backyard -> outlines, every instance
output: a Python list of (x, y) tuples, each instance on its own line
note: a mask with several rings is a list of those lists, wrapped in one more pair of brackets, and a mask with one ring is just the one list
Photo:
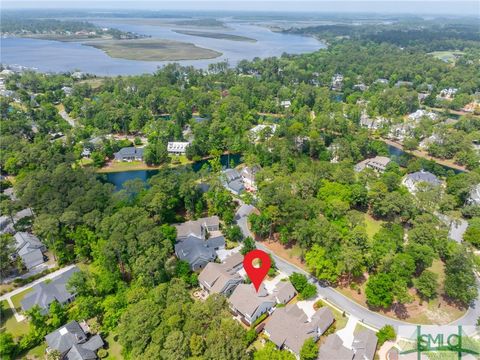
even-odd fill
[(9, 306), (7, 301), (3, 300), (0, 304), (2, 310), (0, 320), (0, 330), (10, 332), (14, 338), (27, 334), (29, 330), (29, 325), (27, 321), (17, 322), (13, 313), (13, 311)]

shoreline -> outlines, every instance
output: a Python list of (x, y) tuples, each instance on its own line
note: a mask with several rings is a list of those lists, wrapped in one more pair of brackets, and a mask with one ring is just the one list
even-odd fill
[(439, 165), (448, 167), (457, 170), (465, 172), (469, 172), (469, 170), (464, 166), (456, 164), (453, 160), (443, 159), (436, 158), (431, 156), (424, 152), (419, 150), (409, 151), (411, 150), (405, 150), (403, 145), (397, 142), (391, 140), (385, 139), (380, 137), (379, 139), (388, 145), (392, 146), (412, 156), (419, 158), (423, 158), (427, 160), (435, 162)]

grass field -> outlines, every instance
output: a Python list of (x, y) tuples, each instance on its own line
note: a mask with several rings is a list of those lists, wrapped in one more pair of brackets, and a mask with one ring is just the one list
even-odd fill
[(14, 338), (27, 334), (29, 330), (29, 325), (27, 321), (18, 322), (15, 318), (12, 310), (9, 306), (6, 300), (2, 300), (1, 304), (3, 311), (2, 316), (0, 320), (0, 331), (6, 331), (12, 334)]
[(17, 358), (22, 359), (45, 359), (45, 356), (47, 345), (45, 342), (41, 342), (43, 343), (31, 349), (26, 353), (22, 354)]
[(88, 79), (80, 81), (79, 80), (79, 84), (87, 84), (92, 87), (93, 90), (95, 90), (101, 87), (103, 84), (105, 80), (106, 79), (100, 78), (91, 78), (93, 79)]
[(123, 357), (121, 353), (122, 349), (122, 346), (116, 341), (115, 340), (116, 335), (112, 333), (110, 333), (106, 338), (106, 342), (107, 342), (109, 346), (108, 351), (108, 355), (107, 360), (123, 360)]
[(91, 46), (103, 50), (111, 57), (133, 60), (150, 61), (170, 61), (185, 60), (212, 59), (220, 56), (222, 53), (209, 49), (199, 47), (191, 43), (180, 42), (161, 39), (133, 39), (135, 40), (101, 41), (96, 41), (86, 42), (85, 45)]
[(123, 172), (122, 171), (146, 170), (152, 170), (160, 168), (158, 167), (151, 167), (147, 166), (144, 162), (140, 161), (123, 162), (117, 161), (111, 161), (108, 165), (104, 167), (97, 170), (98, 173)]
[(379, 231), (383, 223), (383, 221), (376, 220), (371, 216), (369, 214), (365, 214), (365, 218), (366, 230), (367, 234), (370, 239)]
[(465, 53), (461, 51), (438, 51), (434, 52), (428, 53), (438, 59), (448, 62), (455, 62), (458, 56), (462, 55)]
[[(98, 173), (107, 173), (128, 171), (145, 170), (157, 170), (165, 167), (174, 168), (180, 166), (188, 165), (193, 163), (193, 161), (189, 160), (183, 155), (178, 156), (170, 155), (170, 161), (167, 165), (163, 164), (159, 166), (149, 166), (142, 161), (133, 161), (129, 162), (113, 161), (109, 162), (106, 166), (97, 170)], [(86, 164), (81, 163), (82, 166)]]
[(255, 39), (243, 36), (236, 35), (224, 33), (208, 32), (203, 31), (185, 30), (173, 30), (174, 32), (186, 35), (202, 37), (209, 38), (227, 40), (235, 41), (256, 42), (257, 40)]
[(16, 309), (18, 313), (19, 312), (21, 311), (21, 302), (25, 296), (26, 295), (32, 291), (33, 291), (33, 288), (29, 288), (11, 297), (12, 302)]

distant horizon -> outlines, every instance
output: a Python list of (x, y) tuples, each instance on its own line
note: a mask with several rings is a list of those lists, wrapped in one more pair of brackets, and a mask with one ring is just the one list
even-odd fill
[(285, 0), (269, 1), (254, 1), (250, 0), (238, 1), (160, 1), (139, 1), (135, 2), (128, 0), (78, 1), (70, 1), (48, 0), (44, 1), (18, 0), (7, 0), (2, 2), (1, 8), (12, 10), (19, 9), (42, 10), (105, 10), (109, 11), (114, 10), (121, 11), (126, 10), (149, 11), (197, 11), (202, 12), (217, 11), (240, 12), (268, 12), (274, 14), (284, 13), (288, 12), (298, 14), (304, 13), (315, 14), (329, 13), (348, 14), (402, 15), (437, 16), (459, 16), (480, 17), (480, 1), (439, 1), (435, 0), (419, 1), (398, 1), (394, 0), (374, 1), (351, 0), (347, 1), (289, 1)]

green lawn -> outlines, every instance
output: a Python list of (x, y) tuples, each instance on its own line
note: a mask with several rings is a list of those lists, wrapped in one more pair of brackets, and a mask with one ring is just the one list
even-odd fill
[(47, 345), (45, 342), (41, 342), (43, 343), (31, 349), (26, 353), (22, 354), (17, 358), (20, 359), (45, 359), (45, 356)]
[(461, 56), (465, 53), (461, 51), (435, 51), (435, 52), (428, 53), (439, 60), (450, 62), (455, 62), (457, 58), (457, 56)]
[(363, 330), (368, 330), (370, 329), (366, 327), (359, 322), (356, 325), (354, 332), (355, 336), (356, 335), (359, 333)]
[(108, 344), (108, 355), (107, 360), (123, 360), (123, 357), (121, 353), (122, 349), (122, 346), (117, 342), (119, 341), (115, 341), (116, 335), (112, 333), (110, 333), (105, 339)]
[(11, 333), (14, 338), (23, 335), (27, 334), (29, 330), (29, 325), (27, 321), (18, 322), (15, 318), (12, 310), (5, 299), (1, 303), (3, 311), (0, 321), (0, 331), (5, 331)]
[(21, 311), (21, 302), (25, 296), (26, 295), (32, 291), (33, 291), (33, 288), (29, 288), (11, 297), (11, 299), (18, 313), (19, 312)]
[(185, 155), (169, 155), (169, 156), (171, 160), (169, 164), (170, 167), (173, 167), (181, 165), (186, 165), (192, 163), (192, 161), (188, 159)]
[(380, 230), (381, 226), (383, 223), (383, 221), (376, 220), (371, 216), (369, 214), (365, 214), (365, 216), (366, 232), (370, 239)]

